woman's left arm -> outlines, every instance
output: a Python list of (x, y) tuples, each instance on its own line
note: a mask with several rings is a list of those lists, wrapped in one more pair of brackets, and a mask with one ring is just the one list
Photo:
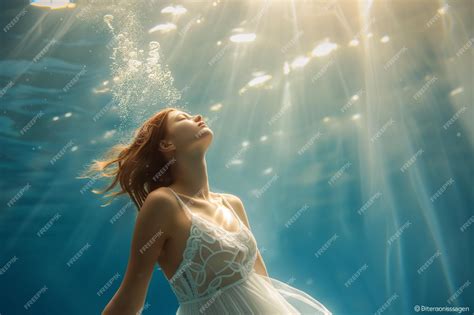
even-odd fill
[[(247, 226), (249, 230), (251, 230), (245, 208), (241, 200), (237, 196), (230, 194), (221, 194), (224, 195), (239, 216), (242, 222)], [(265, 264), (258, 248), (257, 249), (257, 256), (254, 267), (256, 272), (261, 275), (268, 277), (268, 273)]]

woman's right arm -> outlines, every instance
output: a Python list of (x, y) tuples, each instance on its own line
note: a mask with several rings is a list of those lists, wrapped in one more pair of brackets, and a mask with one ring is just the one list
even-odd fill
[(175, 205), (172, 201), (169, 195), (162, 190), (155, 190), (148, 195), (137, 215), (133, 236), (128, 264), (124, 278), (119, 288), (101, 314), (104, 315), (134, 315), (142, 309), (145, 300), (150, 280), (156, 263), (165, 242), (170, 236), (173, 229), (174, 220), (176, 213)]

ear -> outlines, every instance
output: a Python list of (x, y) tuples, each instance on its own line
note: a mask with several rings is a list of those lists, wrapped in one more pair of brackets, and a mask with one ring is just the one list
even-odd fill
[(164, 152), (168, 152), (174, 150), (175, 148), (174, 144), (172, 142), (163, 139), (163, 140), (160, 141), (160, 146), (159, 144), (160, 150), (160, 151)]

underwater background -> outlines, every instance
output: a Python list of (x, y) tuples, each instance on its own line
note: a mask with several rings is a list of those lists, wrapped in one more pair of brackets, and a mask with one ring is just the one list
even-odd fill
[[(201, 114), (215, 134), (207, 155), (210, 190), (240, 196), (270, 276), (304, 291), (317, 299), (336, 315), (423, 313), (421, 306), (465, 307), (459, 313), (474, 314), (473, 271), (474, 202), (473, 179), (473, 88), (474, 0), (386, 0), (174, 1), (24, 1), (2, 0), (0, 6), (0, 137), (1, 141), (0, 260), (0, 314), (99, 314), (117, 290), (125, 274), (137, 208), (124, 195), (105, 208), (105, 200), (91, 191), (108, 183), (94, 178), (77, 180), (77, 176), (109, 147), (126, 139), (146, 118), (166, 107), (177, 107), (193, 114)], [(175, 314), (178, 304), (166, 279), (157, 264), (142, 314)]]

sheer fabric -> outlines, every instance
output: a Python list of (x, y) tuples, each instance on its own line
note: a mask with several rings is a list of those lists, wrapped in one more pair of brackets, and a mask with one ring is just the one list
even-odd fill
[(182, 261), (174, 274), (168, 281), (179, 302), (178, 315), (203, 314), (297, 314), (332, 314), (325, 306), (307, 294), (276, 279), (257, 274), (254, 268), (255, 261), (257, 257), (257, 243), (252, 233), (240, 219), (226, 199), (220, 195), (220, 199), (231, 212), (239, 227), (227, 230), (192, 212), (173, 189), (167, 187), (173, 192), (182, 208), (191, 222), (190, 231), (183, 254)]

